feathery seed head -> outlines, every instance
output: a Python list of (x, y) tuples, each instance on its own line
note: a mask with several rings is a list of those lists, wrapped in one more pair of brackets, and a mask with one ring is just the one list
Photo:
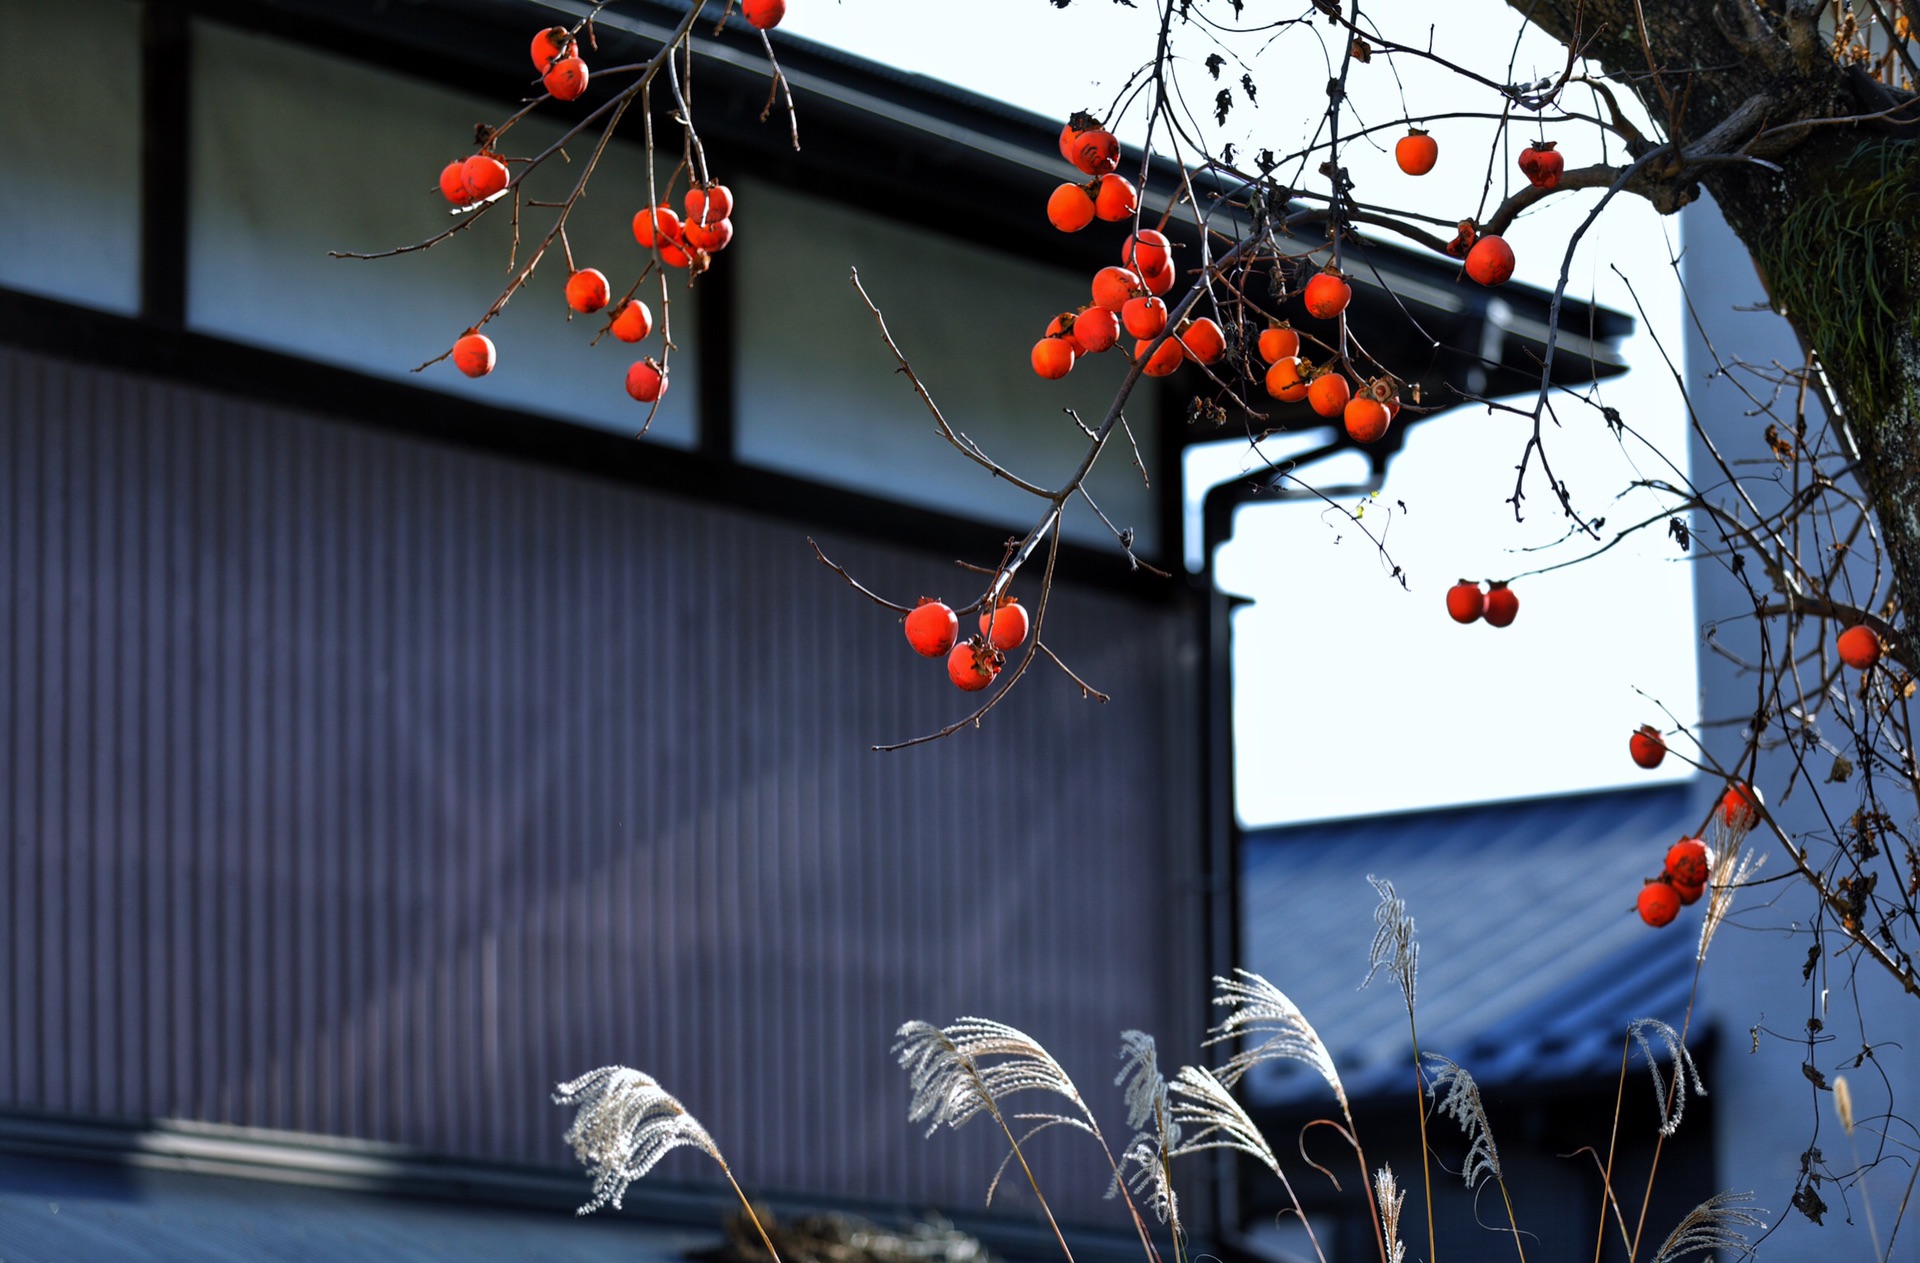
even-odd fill
[(928, 1136), (944, 1124), (956, 1128), (983, 1112), (999, 1118), (999, 1099), (1018, 1091), (1039, 1090), (1066, 1097), (1092, 1131), (1092, 1115), (1066, 1072), (1041, 1045), (1021, 1031), (1000, 1023), (968, 1016), (942, 1029), (917, 1020), (900, 1026), (893, 1050), (901, 1067), (909, 1072), (912, 1095), (909, 1118), (913, 1123), (929, 1119)]
[(1731, 1252), (1742, 1258), (1751, 1256), (1753, 1252), (1740, 1228), (1747, 1227), (1765, 1227), (1764, 1211), (1746, 1209), (1742, 1204), (1752, 1201), (1752, 1193), (1721, 1192), (1692, 1210), (1672, 1232), (1654, 1256), (1653, 1263), (1669, 1263), (1685, 1254), (1711, 1250)]
[[(1661, 1121), (1660, 1132), (1669, 1137), (1677, 1131), (1683, 1115), (1689, 1077), (1696, 1092), (1703, 1097), (1707, 1092), (1689, 1052), (1683, 1045), (1677, 1032), (1667, 1023), (1651, 1018), (1641, 1018), (1630, 1024), (1629, 1032), (1639, 1045), (1651, 1071)], [(1660, 1041), (1679, 1071), (1673, 1075), (1673, 1101), (1669, 1112), (1665, 1077), (1656, 1062), (1648, 1031)]]
[(1382, 968), (1386, 968), (1399, 984), (1410, 1015), (1414, 1007), (1418, 949), (1413, 918), (1409, 914), (1404, 900), (1397, 895), (1392, 882), (1369, 875), (1368, 880), (1381, 898), (1374, 915), (1377, 930), (1369, 952), (1369, 971), (1361, 986), (1367, 986)]
[(1388, 1246), (1388, 1263), (1405, 1263), (1406, 1246), (1399, 1236), (1399, 1222), (1406, 1194), (1398, 1190), (1397, 1183), (1389, 1165), (1383, 1165), (1375, 1175), (1375, 1193), (1382, 1221), (1384, 1239)]
[(1470, 1139), (1471, 1146), (1462, 1171), (1468, 1190), (1473, 1189), (1480, 1179), (1490, 1174), (1497, 1180), (1502, 1178), (1501, 1165), (1477, 1084), (1469, 1072), (1449, 1058), (1430, 1052), (1423, 1055), (1433, 1073), (1428, 1095), (1437, 1099), (1443, 1088), (1446, 1094), (1439, 1104), (1439, 1112), (1457, 1122)]
[(576, 1212), (583, 1215), (609, 1204), (619, 1210), (627, 1186), (646, 1175), (670, 1150), (684, 1145), (698, 1148), (726, 1167), (719, 1150), (704, 1128), (650, 1076), (625, 1066), (605, 1066), (558, 1086), (552, 1100), (562, 1106), (578, 1106), (576, 1117), (563, 1136), (594, 1180), (594, 1197)]
[(1170, 1156), (1181, 1156), (1210, 1149), (1229, 1149), (1244, 1153), (1260, 1161), (1277, 1175), (1281, 1175), (1278, 1161), (1258, 1129), (1229, 1091), (1210, 1070), (1187, 1065), (1179, 1071), (1170, 1085), (1170, 1091), (1174, 1098), (1174, 1119), (1182, 1125), (1193, 1125), (1199, 1128), (1170, 1152)]
[(1344, 1115), (1351, 1121), (1347, 1097), (1328, 1047), (1294, 1002), (1262, 976), (1243, 969), (1235, 969), (1235, 978), (1214, 977), (1217, 993), (1212, 1003), (1234, 1010), (1211, 1030), (1206, 1047), (1244, 1035), (1266, 1037), (1259, 1045), (1240, 1050), (1218, 1071), (1218, 1077), (1228, 1087), (1234, 1086), (1255, 1064), (1274, 1059), (1296, 1060), (1320, 1074), (1333, 1091)]

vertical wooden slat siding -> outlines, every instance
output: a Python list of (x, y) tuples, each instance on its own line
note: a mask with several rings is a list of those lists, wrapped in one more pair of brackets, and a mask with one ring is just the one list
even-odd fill
[[(473, 1160), (565, 1164), (551, 1084), (610, 1060), (649, 1068), (706, 1122), (746, 1182), (762, 1190), (973, 1208), (1003, 1150), (984, 1124), (927, 1142), (905, 1119), (906, 1085), (888, 1050), (901, 1020), (996, 1016), (1052, 1047), (1115, 1133), (1124, 1127), (1111, 1082), (1120, 1030), (1179, 1031), (1165, 942), (1194, 892), (1166, 878), (1197, 839), (1166, 828), (1189, 733), (1174, 699), (1180, 616), (1083, 589), (1059, 591), (1048, 640), (1115, 701), (1101, 708), (1044, 666), (981, 732), (887, 756), (867, 745), (928, 730), (963, 712), (940, 664), (913, 658), (893, 623), (815, 563), (793, 526), (0, 347), (0, 825), (2, 829), (0, 1109), (256, 1126), (396, 1142)], [(822, 544), (882, 592), (961, 595), (971, 584), (943, 559), (837, 538)], [(1037, 1143), (1051, 1195), (1070, 1217), (1107, 1222), (1104, 1165), (1088, 1141), (1056, 1133)], [(708, 1181), (715, 1172), (683, 1156), (668, 1175)], [(1027, 1195), (1006, 1185), (1007, 1212), (1028, 1214)]]

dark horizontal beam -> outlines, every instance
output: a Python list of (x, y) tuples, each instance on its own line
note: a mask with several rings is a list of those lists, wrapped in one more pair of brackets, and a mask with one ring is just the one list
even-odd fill
[[(565, 421), (512, 410), (211, 337), (0, 288), (0, 342), (91, 364), (187, 383), (299, 409), (338, 421), (487, 452), (647, 490), (694, 498), (820, 530), (855, 535), (984, 564), (1000, 559), (1007, 539), (1020, 531), (740, 464), (704, 451), (673, 448)], [(1156, 603), (1176, 600), (1181, 584), (1133, 570), (1123, 557), (1083, 545), (1062, 543), (1059, 577)], [(1165, 551), (1177, 555), (1178, 539), (1167, 540)]]

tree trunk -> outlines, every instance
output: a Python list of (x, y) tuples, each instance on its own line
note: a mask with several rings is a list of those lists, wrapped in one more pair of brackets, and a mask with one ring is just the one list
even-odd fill
[[(1701, 186), (1711, 192), (1731, 228), (1752, 254), (1772, 301), (1818, 358), (1879, 522), (1896, 600), (1902, 615), (1920, 610), (1920, 283), (1920, 152), (1914, 95), (1878, 84), (1859, 65), (1840, 65), (1816, 20), (1827, 5), (1789, 0), (1784, 18), (1743, 0), (1642, 4), (1632, 0), (1509, 0), (1512, 6), (1562, 43), (1579, 43), (1615, 84), (1633, 93), (1682, 152), (1676, 160), (1649, 163), (1650, 182), (1638, 189), (1666, 211), (1691, 201)], [(1912, 644), (1894, 643), (1910, 667), (1915, 664)], [(1781, 170), (1729, 157), (1738, 153), (1764, 159)]]

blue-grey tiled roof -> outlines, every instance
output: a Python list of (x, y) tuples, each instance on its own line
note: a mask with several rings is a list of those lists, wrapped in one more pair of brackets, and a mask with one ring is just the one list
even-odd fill
[[(1414, 918), (1420, 947), (1416, 1002), (1422, 1050), (1446, 1054), (1467, 1067), (1485, 1087), (1614, 1074), (1627, 1022), (1646, 1015), (1680, 1026), (1689, 994), (1702, 904), (1662, 931), (1644, 926), (1633, 909), (1643, 879), (1660, 872), (1667, 846), (1698, 824), (1699, 800), (1688, 785), (1676, 785), (1412, 813), (1250, 832), (1243, 851), (1243, 949), (1246, 967), (1264, 975), (1297, 1003), (1330, 1047), (1351, 1098), (1408, 1089), (1411, 1048), (1406, 1014), (1396, 985), (1384, 974), (1362, 991), (1378, 898), (1366, 879), (1370, 874), (1391, 880)], [(1326, 1089), (1288, 1063), (1268, 1063), (1249, 1076), (1246, 1087), (1255, 1104), (1282, 1104)]]

